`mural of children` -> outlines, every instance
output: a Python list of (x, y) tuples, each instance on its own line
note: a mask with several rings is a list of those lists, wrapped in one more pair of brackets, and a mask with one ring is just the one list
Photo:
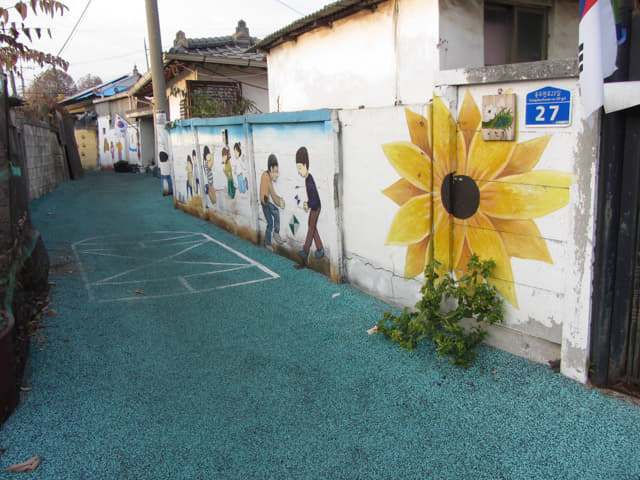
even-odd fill
[(187, 164), (185, 168), (187, 172), (186, 189), (187, 201), (189, 201), (189, 194), (191, 194), (191, 198), (193, 198), (193, 186), (195, 182), (194, 180), (193, 165), (192, 160), (190, 154), (187, 157)]
[(199, 188), (200, 184), (199, 175), (198, 171), (199, 171), (197, 160), (196, 150), (194, 149), (192, 152), (192, 158), (194, 166), (195, 186), (195, 194), (199, 196)]
[(227, 179), (227, 192), (229, 197), (233, 199), (235, 196), (236, 188), (233, 181), (233, 177), (232, 166), (230, 160), (231, 155), (229, 149), (226, 145), (222, 150), (222, 162), (224, 165), (224, 172)]
[(275, 193), (273, 183), (276, 182), (279, 174), (277, 157), (273, 154), (270, 154), (267, 162), (267, 170), (262, 173), (260, 184), (260, 201), (267, 224), (265, 235), (265, 247), (273, 252), (271, 241), (273, 231), (273, 240), (280, 244), (281, 240), (279, 235), (280, 223), (278, 206), (283, 209), (285, 205), (284, 199)]
[(216, 195), (213, 182), (213, 167), (214, 163), (213, 154), (209, 147), (205, 146), (203, 149), (202, 157), (204, 161), (204, 165), (205, 173), (207, 178), (207, 182), (205, 185), (205, 194), (207, 194), (211, 202), (215, 204), (216, 202)]
[(173, 194), (172, 181), (168, 164), (168, 154), (164, 151), (160, 151), (159, 154), (160, 167), (161, 177), (161, 182), (164, 196)]
[(237, 174), (238, 189), (241, 194), (246, 193), (248, 189), (248, 185), (246, 164), (246, 160), (244, 156), (242, 156), (241, 146), (240, 142), (236, 142), (233, 147), (236, 164)]
[(296, 153), (296, 167), (300, 176), (304, 178), (308, 201), (303, 204), (304, 211), (309, 213), (308, 226), (308, 230), (303, 250), (297, 252), (305, 264), (307, 261), (312, 241), (315, 242), (316, 249), (315, 254), (316, 258), (322, 258), (324, 255), (324, 248), (317, 229), (317, 224), (321, 209), (321, 203), (314, 179), (309, 172), (309, 157), (306, 147), (300, 147)]

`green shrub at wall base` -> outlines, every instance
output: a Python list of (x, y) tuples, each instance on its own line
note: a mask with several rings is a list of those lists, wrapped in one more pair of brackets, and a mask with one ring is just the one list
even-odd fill
[[(491, 260), (481, 260), (474, 254), (469, 260), (466, 273), (457, 279), (449, 272), (442, 276), (438, 274), (440, 263), (434, 260), (425, 267), (425, 282), (421, 290), (422, 298), (415, 306), (415, 312), (405, 308), (402, 313), (395, 315), (389, 312), (385, 312), (382, 319), (377, 323), (377, 332), (385, 335), (405, 349), (413, 350), (421, 340), (427, 338), (435, 343), (439, 356), (449, 358), (453, 364), (462, 368), (469, 368), (477, 356), (476, 348), (487, 335), (486, 326), (502, 322), (504, 315), (503, 302), (495, 288), (486, 281), (496, 264)], [(460, 322), (466, 319), (474, 320), (472, 326), (464, 327)]]

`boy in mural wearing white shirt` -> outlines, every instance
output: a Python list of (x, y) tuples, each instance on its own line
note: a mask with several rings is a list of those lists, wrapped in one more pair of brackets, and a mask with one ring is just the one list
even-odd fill
[(242, 154), (240, 142), (236, 142), (233, 147), (235, 159), (235, 166), (237, 175), (238, 189), (241, 194), (247, 193), (248, 187), (246, 160)]
[(208, 146), (204, 146), (203, 151), (203, 156), (205, 173), (207, 178), (205, 186), (205, 194), (209, 196), (210, 201), (214, 204), (216, 203), (216, 195), (214, 186), (213, 181), (213, 164), (214, 166), (213, 154)]

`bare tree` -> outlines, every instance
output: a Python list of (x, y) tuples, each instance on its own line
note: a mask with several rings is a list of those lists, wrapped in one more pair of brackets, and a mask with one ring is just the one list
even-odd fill
[(99, 76), (93, 75), (89, 73), (77, 80), (76, 84), (78, 92), (99, 85), (103, 83), (102, 79)]
[[(34, 15), (41, 13), (49, 15), (53, 18), (56, 14), (63, 15), (68, 8), (62, 3), (55, 0), (31, 0), (27, 2), (20, 0), (12, 7), (0, 7), (0, 68), (7, 72), (16, 71), (16, 65), (19, 60), (36, 63), (41, 67), (48, 65), (66, 70), (69, 63), (59, 57), (38, 50), (30, 47), (25, 42), (33, 42), (34, 36), (40, 39), (43, 33), (43, 28), (32, 28), (25, 26), (24, 21), (27, 17), (30, 6)], [(48, 27), (45, 31), (51, 38), (51, 32)]]
[(26, 116), (42, 120), (47, 120), (48, 114), (56, 108), (58, 100), (77, 91), (75, 83), (72, 77), (63, 71), (52, 67), (48, 69), (36, 76), (26, 91), (25, 96), (26, 105), (23, 111)]

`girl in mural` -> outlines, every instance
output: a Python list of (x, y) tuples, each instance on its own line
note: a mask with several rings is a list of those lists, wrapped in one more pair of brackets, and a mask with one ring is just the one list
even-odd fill
[(103, 151), (106, 152), (104, 153), (109, 152), (109, 143), (107, 139), (108, 138), (104, 138), (103, 147)]
[(199, 196), (199, 188), (200, 184), (199, 175), (198, 171), (199, 171), (197, 160), (196, 149), (192, 150), (192, 157), (194, 166), (195, 188), (195, 194)]
[(113, 141), (111, 141), (110, 144), (110, 151), (112, 158), (113, 161), (115, 161), (115, 149)]
[(246, 163), (246, 159), (242, 154), (240, 142), (236, 142), (233, 147), (237, 171), (238, 190), (242, 195), (248, 191), (248, 185)]
[(204, 165), (205, 173), (207, 178), (207, 182), (205, 185), (205, 194), (207, 194), (211, 202), (214, 204), (216, 203), (216, 195), (213, 182), (213, 168), (214, 162), (213, 153), (207, 145), (203, 149), (202, 157), (204, 161)]
[(324, 257), (324, 248), (317, 229), (317, 224), (321, 208), (321, 204), (318, 192), (313, 178), (309, 171), (309, 157), (306, 147), (300, 147), (296, 153), (296, 167), (300, 176), (304, 178), (307, 195), (307, 200), (303, 205), (305, 212), (309, 212), (308, 226), (308, 230), (305, 243), (303, 249), (298, 254), (306, 264), (312, 242), (315, 242), (316, 250), (314, 254), (318, 259)]
[(260, 201), (267, 224), (265, 235), (265, 247), (271, 251), (274, 251), (271, 242), (273, 231), (273, 239), (277, 243), (281, 243), (279, 232), (280, 226), (278, 205), (281, 209), (285, 207), (284, 199), (276, 194), (273, 184), (276, 182), (279, 174), (277, 157), (273, 154), (269, 154), (267, 165), (267, 170), (263, 172), (260, 183)]
[(235, 196), (236, 188), (233, 181), (233, 177), (232, 166), (230, 161), (231, 157), (230, 152), (228, 146), (224, 146), (222, 150), (222, 162), (224, 165), (224, 172), (227, 179), (227, 192), (229, 197), (233, 199)]
[(118, 160), (121, 161), (122, 161), (122, 149), (123, 147), (121, 142), (119, 140), (116, 144), (116, 148), (118, 152)]
[(186, 168), (187, 174), (186, 187), (187, 203), (189, 200), (189, 193), (191, 196), (193, 199), (193, 193), (194, 177), (193, 170), (194, 172), (192, 160), (190, 154), (187, 157), (187, 163)]

